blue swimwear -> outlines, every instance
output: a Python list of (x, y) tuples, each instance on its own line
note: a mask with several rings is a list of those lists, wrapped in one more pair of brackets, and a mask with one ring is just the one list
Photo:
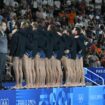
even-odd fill
[(58, 58), (59, 54), (59, 51), (57, 51), (53, 53), (53, 56), (56, 58)]
[(53, 55), (56, 59), (57, 57), (57, 53), (54, 52)]
[(39, 54), (41, 59), (42, 57), (42, 59), (46, 58), (45, 52), (44, 51), (40, 51)]
[(71, 58), (71, 54), (69, 53), (65, 55), (67, 56), (66, 57), (70, 59)]
[(77, 58), (81, 59), (80, 58), (83, 56), (81, 54), (77, 54)]
[(27, 50), (25, 54), (30, 58), (33, 58), (33, 52), (28, 50)]

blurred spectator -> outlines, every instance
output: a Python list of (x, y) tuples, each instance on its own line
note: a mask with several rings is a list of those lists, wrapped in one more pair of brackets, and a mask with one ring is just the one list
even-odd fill
[(101, 64), (97, 55), (95, 53), (93, 54), (88, 55), (89, 63), (89, 67), (101, 67)]

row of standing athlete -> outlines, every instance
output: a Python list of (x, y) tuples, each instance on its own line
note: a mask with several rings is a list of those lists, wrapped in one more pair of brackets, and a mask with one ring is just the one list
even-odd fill
[[(70, 34), (70, 32), (66, 30), (61, 33), (59, 30), (59, 27), (52, 24), (50, 25), (46, 28), (39, 24), (35, 22), (33, 22), (30, 26), (28, 22), (22, 22), (19, 28), (17, 27), (20, 25), (16, 25), (12, 33), (11, 43), (10, 50), (10, 54), (12, 58), (11, 61), (13, 64), (13, 68), (15, 75), (16, 85), (14, 88), (30, 88), (47, 87), (66, 86), (81, 86), (85, 85), (84, 79), (83, 62), (83, 58), (85, 51), (85, 43), (84, 45), (85, 40), (87, 40), (81, 33), (81, 29), (77, 27), (76, 27), (72, 30), (72, 34)], [(22, 85), (23, 79), (23, 75), (26, 82), (26, 85), (23, 87)], [(62, 80), (65, 78), (65, 81)]]

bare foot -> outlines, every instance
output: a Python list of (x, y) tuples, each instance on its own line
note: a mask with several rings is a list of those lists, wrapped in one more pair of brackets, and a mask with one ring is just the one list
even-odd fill
[(72, 83), (68, 83), (68, 82), (64, 84), (64, 87), (68, 87), (73, 86)]
[(33, 84), (30, 84), (30, 88), (34, 88)]
[(12, 87), (12, 89), (20, 89), (20, 85), (15, 85), (17, 86)]
[(25, 85), (24, 88), (29, 89), (30, 87), (30, 85)]

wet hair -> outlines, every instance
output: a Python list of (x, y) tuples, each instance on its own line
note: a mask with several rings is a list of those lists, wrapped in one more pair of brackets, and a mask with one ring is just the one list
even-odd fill
[(21, 24), (20, 23), (19, 21), (16, 21), (15, 26), (15, 28), (20, 29)]
[[(56, 26), (54, 24), (50, 24), (50, 31), (55, 32), (57, 31)], [(48, 27), (49, 27), (49, 26), (48, 25)]]
[(32, 22), (31, 26), (32, 24), (32, 27), (37, 28), (38, 28), (38, 23), (36, 22)]
[(77, 34), (81, 34), (81, 28), (79, 27), (75, 27), (77, 32)]
[(28, 21), (24, 21), (22, 22), (21, 23), (21, 27), (24, 28), (29, 28), (30, 25)]

